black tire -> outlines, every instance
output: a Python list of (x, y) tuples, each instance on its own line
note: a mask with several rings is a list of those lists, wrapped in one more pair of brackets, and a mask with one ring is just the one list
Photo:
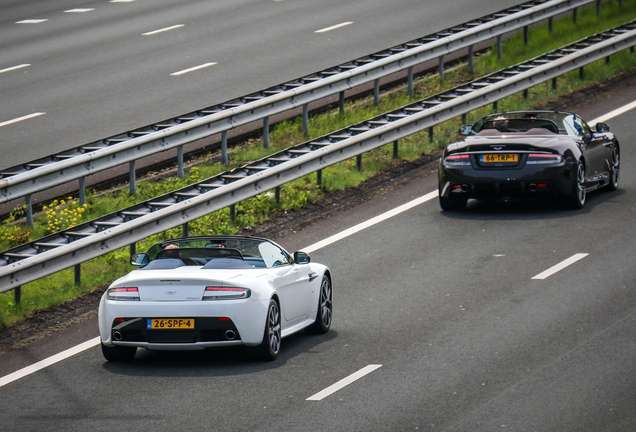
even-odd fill
[(585, 169), (585, 165), (583, 161), (579, 161), (576, 168), (575, 179), (572, 189), (571, 194), (567, 198), (567, 205), (572, 209), (582, 209), (585, 203), (586, 197), (586, 184), (585, 180), (586, 176)]
[(105, 345), (101, 343), (102, 352), (105, 359), (111, 362), (124, 362), (131, 361), (134, 359), (137, 349), (136, 347), (120, 346), (116, 346), (110, 347)]
[(461, 197), (457, 198), (453, 198), (453, 199), (439, 195), (439, 204), (443, 211), (447, 211), (452, 212), (461, 211), (465, 210), (467, 203), (467, 198)]
[(314, 334), (326, 334), (330, 329), (332, 321), (333, 305), (333, 297), (331, 281), (327, 276), (323, 276), (320, 290), (318, 308), (316, 318), (313, 324), (307, 328), (307, 332)]
[(263, 341), (254, 349), (257, 359), (264, 361), (271, 361), (276, 360), (280, 351), (281, 341), (281, 315), (278, 303), (272, 299), (269, 304), (264, 330)]
[(610, 182), (606, 190), (610, 191), (614, 191), (618, 190), (619, 186), (620, 168), (620, 151), (616, 144), (613, 148), (612, 158), (610, 170)]

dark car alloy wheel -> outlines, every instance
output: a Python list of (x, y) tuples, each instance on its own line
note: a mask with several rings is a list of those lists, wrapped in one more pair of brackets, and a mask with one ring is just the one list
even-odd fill
[(615, 145), (613, 149), (611, 165), (610, 170), (610, 181), (608, 190), (613, 191), (617, 190), (619, 186), (620, 168), (620, 153), (619, 148)]
[(577, 165), (576, 176), (572, 192), (569, 198), (569, 202), (570, 206), (574, 209), (580, 209), (584, 206), (586, 198), (586, 179), (585, 166), (584, 161), (579, 161)]

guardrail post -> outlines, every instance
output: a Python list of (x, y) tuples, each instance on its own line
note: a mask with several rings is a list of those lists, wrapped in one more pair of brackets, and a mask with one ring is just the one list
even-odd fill
[(432, 126), (428, 128), (428, 134), (429, 142), (431, 143), (433, 142), (434, 134), (433, 128)]
[(529, 95), (528, 89), (524, 89), (523, 92), (523, 97), (524, 99), (528, 99), (528, 95)]
[(554, 22), (553, 17), (550, 17), (548, 20), (548, 28), (550, 33), (554, 32), (553, 31), (554, 26), (553, 25)]
[(222, 151), (221, 158), (221, 163), (226, 166), (229, 164), (228, 152), (227, 145), (227, 131), (222, 131), (221, 136), (221, 147)]
[(135, 166), (135, 162), (134, 160), (129, 162), (129, 175), (130, 193), (134, 195), (135, 194), (137, 193), (136, 180)]
[(33, 228), (34, 224), (33, 223), (33, 218), (32, 199), (31, 194), (29, 194), (25, 196), (26, 208), (26, 223), (28, 227)]
[(438, 67), (440, 83), (444, 81), (444, 57), (443, 55), (438, 58)]
[(462, 125), (465, 125), (466, 123), (466, 113), (463, 113), (461, 116), (461, 121)]
[(582, 65), (579, 69), (579, 79), (582, 80), (584, 79), (584, 68)]
[(408, 91), (409, 96), (413, 96), (414, 94), (414, 83), (413, 68), (412, 66), (407, 69), (407, 73)]
[(528, 26), (524, 26), (523, 29), (524, 44), (527, 45), (529, 40), (528, 30)]
[(498, 101), (494, 101), (496, 102), (493, 102), (492, 107), (493, 111), (496, 112), (498, 111)]
[(81, 283), (81, 264), (76, 264), (74, 267), (74, 282), (76, 286), (79, 286)]
[(555, 76), (552, 80), (552, 89), (555, 90), (557, 89), (557, 79)]
[(356, 158), (356, 168), (358, 171), (362, 171), (362, 155), (357, 155)]
[(304, 104), (303, 107), (303, 127), (304, 135), (307, 136), (309, 135), (308, 124), (308, 104)]
[(498, 35), (497, 38), (497, 58), (500, 59), (502, 58), (502, 35)]
[(189, 225), (187, 222), (182, 225), (182, 236), (183, 238), (187, 238), (189, 235)]
[(236, 211), (235, 204), (233, 204), (229, 206), (230, 217), (231, 221), (234, 221), (236, 218)]
[(344, 91), (340, 91), (342, 92), (339, 92), (339, 113), (340, 115), (344, 115), (345, 96), (345, 92)]
[(597, 15), (601, 16), (601, 0), (596, 0), (596, 9)]
[(317, 186), (322, 186), (322, 169), (321, 169), (316, 172), (317, 176), (316, 181)]
[(281, 195), (281, 187), (279, 186), (278, 185), (275, 189), (274, 196), (275, 194), (275, 200), (277, 204), (279, 204), (281, 200), (280, 193)]
[(129, 249), (130, 259), (136, 254), (136, 243), (133, 243), (129, 245)]
[(183, 149), (183, 145), (181, 145), (177, 147), (177, 165), (178, 163), (177, 176), (182, 179), (185, 175), (184, 170), (184, 160)]
[(81, 177), (80, 179), (79, 177), (79, 203), (82, 204), (86, 204), (85, 184), (85, 177)]
[(14, 289), (14, 300), (16, 304), (20, 304), (21, 302), (21, 286), (19, 286)]
[(263, 117), (263, 146), (265, 149), (269, 149), (269, 117), (265, 117), (264, 119)]
[(395, 140), (393, 143), (393, 159), (397, 159), (398, 157), (398, 140)]
[(374, 82), (374, 106), (379, 106), (380, 102), (380, 97), (379, 92), (380, 94), (379, 83), (379, 79), (375, 79)]
[(605, 64), (609, 64), (610, 63), (610, 59), (611, 57), (609, 54), (605, 59)]
[(468, 48), (468, 68), (471, 73), (473, 72), (474, 68), (474, 51), (473, 45), (470, 45)]
[(574, 8), (573, 11), (573, 23), (576, 24), (577, 24), (578, 20), (578, 8)]

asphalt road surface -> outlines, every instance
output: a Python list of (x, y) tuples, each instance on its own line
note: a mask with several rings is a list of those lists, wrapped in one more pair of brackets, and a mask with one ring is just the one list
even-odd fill
[[(277, 362), (255, 363), (240, 349), (179, 353), (139, 351), (134, 363), (114, 364), (105, 362), (97, 345), (47, 367), (0, 386), (0, 421), (2, 431), (78, 430), (109, 431), (392, 431), (542, 431), (611, 432), (636, 430), (636, 329), (634, 192), (636, 188), (633, 110), (607, 121), (622, 144), (621, 190), (590, 192), (584, 210), (573, 211), (550, 205), (469, 203), (466, 213), (443, 213), (434, 198), (312, 252), (312, 258), (333, 268), (335, 307), (333, 330), (322, 336), (298, 334), (285, 339)], [(301, 249), (436, 190), (436, 176), (432, 173), (383, 196), (296, 233), (280, 241), (291, 250)], [(97, 336), (97, 321), (91, 319), (0, 357), (0, 378)], [(636, 99), (636, 88), (628, 88), (579, 111), (585, 119), (590, 120)], [(578, 260), (541, 279), (537, 276), (574, 256)], [(331, 388), (346, 379), (341, 388)]]
[(520, 3), (516, 0), (456, 0), (452, 2), (425, 0), (347, 0), (127, 0), (95, 1), (73, 0), (0, 0), (0, 92), (2, 99), (0, 106), (0, 169), (9, 167), (225, 101), (384, 49)]

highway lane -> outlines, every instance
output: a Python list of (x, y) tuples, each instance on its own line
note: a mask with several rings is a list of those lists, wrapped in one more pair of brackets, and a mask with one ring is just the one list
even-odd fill
[[(435, 199), (312, 253), (312, 258), (331, 266), (335, 275), (335, 318), (333, 331), (324, 336), (295, 335), (285, 340), (279, 361), (265, 364), (251, 362), (240, 349), (193, 353), (139, 353), (132, 364), (106, 364), (96, 347), (0, 388), (0, 396), (5, 402), (0, 417), (3, 430), (40, 430), (49, 424), (64, 430), (175, 430), (208, 429), (234, 431), (376, 430), (489, 431), (500, 429), (520, 431), (632, 431), (636, 425), (634, 366), (636, 315), (633, 212), (636, 178), (630, 166), (636, 155), (630, 143), (634, 140), (633, 110), (608, 122), (622, 142), (622, 187), (617, 193), (592, 192), (583, 211), (570, 211), (548, 205), (518, 204), (491, 206), (472, 203), (464, 214), (441, 213)], [(295, 250), (422, 195), (436, 187), (435, 175), (426, 175), (396, 191), (280, 241)], [(306, 399), (369, 365), (382, 366), (342, 389), (318, 401)], [(580, 252), (589, 255), (541, 281), (532, 277)], [(41, 356), (36, 346), (0, 357), (0, 368), (10, 357), (26, 363)], [(609, 99), (581, 111), (587, 119), (614, 108)], [(96, 326), (82, 325), (83, 341), (96, 335)], [(58, 337), (40, 344), (46, 346), (67, 343)]]
[[(518, 4), (520, 0), (458, 1), (451, 3), (415, 0), (396, 0), (388, 3), (376, 0), (351, 0), (345, 3), (329, 0), (302, 1), (298, 0), (273, 1), (239, 0), (214, 1), (138, 0), (127, 2), (89, 1), (23, 2), (0, 0), (0, 72), (0, 92), (3, 102), (0, 106), (0, 144), (3, 154), (0, 167), (4, 168), (224, 101), (447, 28), (462, 22)], [(170, 74), (209, 63), (214, 65), (178, 76)], [(315, 32), (345, 22), (353, 24), (322, 33)], [(5, 124), (35, 113), (45, 113), (19, 122)], [(144, 34), (175, 26), (182, 26), (154, 34)], [(29, 20), (47, 20), (37, 23), (20, 23)]]

